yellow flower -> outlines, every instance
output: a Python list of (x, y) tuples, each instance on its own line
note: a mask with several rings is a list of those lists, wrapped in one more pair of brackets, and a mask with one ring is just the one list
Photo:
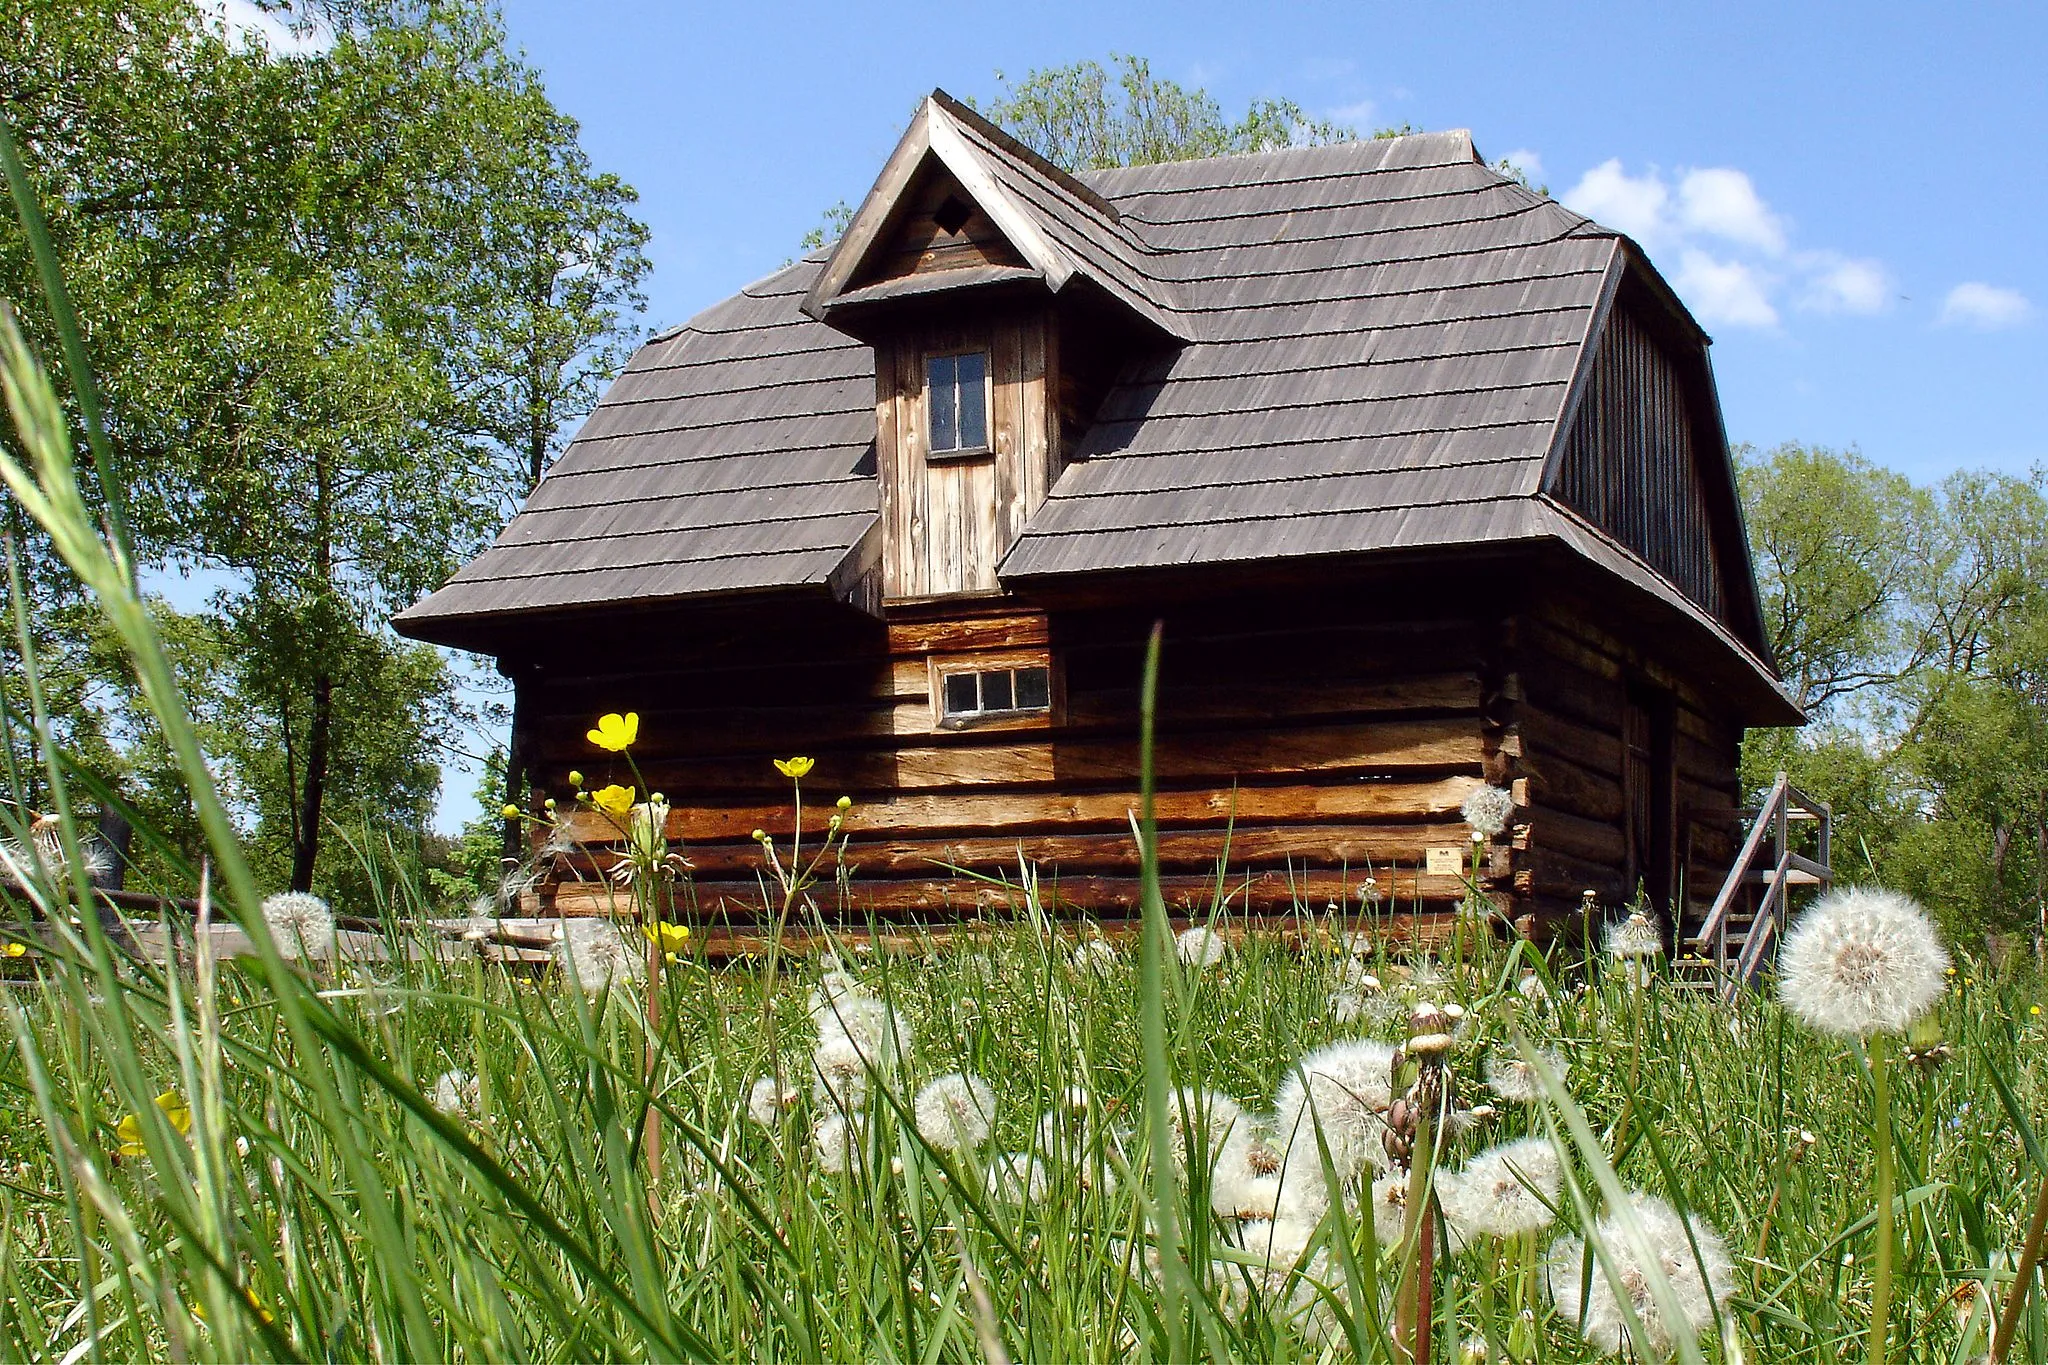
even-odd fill
[(616, 819), (624, 819), (635, 804), (635, 787), (612, 784), (589, 794), (589, 801), (601, 811)]
[(501, 813), (504, 818), (509, 820), (518, 818), (520, 814), (519, 807), (513, 804), (508, 803), (502, 807)]
[(793, 779), (800, 779), (806, 776), (814, 766), (815, 760), (809, 757), (796, 756), (785, 760), (781, 759), (774, 760), (774, 766), (783, 776)]
[(636, 741), (639, 719), (637, 713), (610, 713), (600, 717), (596, 728), (587, 732), (588, 740), (598, 747), (614, 752), (623, 751)]
[(0, 948), (0, 955), (10, 958), (19, 958), (25, 956), (28, 950), (25, 944), (18, 942), (10, 941)]
[(688, 926), (665, 922), (657, 922), (643, 927), (643, 932), (651, 943), (655, 944), (663, 954), (672, 959), (685, 948), (689, 933)]
[[(124, 1157), (139, 1157), (148, 1155), (140, 1115), (130, 1114), (121, 1119), (116, 1128), (116, 1135), (119, 1140), (117, 1155)], [(175, 1090), (163, 1092), (154, 1101), (174, 1130), (183, 1135), (189, 1134), (191, 1127), (190, 1109)]]

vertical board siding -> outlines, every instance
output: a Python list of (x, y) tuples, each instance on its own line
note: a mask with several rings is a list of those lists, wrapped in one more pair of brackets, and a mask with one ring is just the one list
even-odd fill
[(1722, 568), (1715, 552), (1707, 502), (1702, 483), (1692, 400), (1683, 376), (1667, 352), (1625, 308), (1616, 307), (1598, 341), (1591, 378), (1566, 441), (1554, 488), (1558, 496), (1636, 553), (1706, 611), (1725, 621), (1728, 617)]

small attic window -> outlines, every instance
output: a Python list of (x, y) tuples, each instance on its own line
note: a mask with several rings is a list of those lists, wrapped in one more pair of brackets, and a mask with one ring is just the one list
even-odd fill
[(948, 235), (958, 235), (971, 216), (973, 211), (971, 207), (955, 196), (949, 194), (934, 211), (933, 218), (937, 226)]
[(988, 450), (988, 357), (983, 351), (927, 357), (928, 452), (933, 455), (979, 452)]

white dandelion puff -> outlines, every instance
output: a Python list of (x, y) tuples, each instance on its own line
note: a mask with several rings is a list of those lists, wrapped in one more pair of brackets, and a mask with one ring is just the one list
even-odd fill
[(1562, 1187), (1563, 1164), (1548, 1139), (1526, 1138), (1497, 1145), (1475, 1155), (1452, 1182), (1439, 1185), (1439, 1196), (1447, 1221), (1467, 1239), (1483, 1234), (1506, 1239), (1550, 1226)]
[(1903, 1032), (1928, 1012), (1942, 996), (1950, 958), (1927, 914), (1908, 897), (1879, 889), (1845, 888), (1822, 896), (1793, 927), (1778, 957), (1779, 995), (1784, 1004), (1808, 1026), (1820, 1032), (1844, 1037)]
[(1175, 939), (1176, 955), (1182, 964), (1204, 970), (1214, 968), (1224, 960), (1229, 951), (1227, 941), (1213, 929), (1205, 925), (1198, 925), (1182, 932)]
[(996, 1107), (996, 1094), (987, 1082), (969, 1073), (953, 1073), (936, 1078), (919, 1091), (912, 1106), (917, 1130), (929, 1146), (942, 1152), (982, 1146), (990, 1135)]
[(1551, 999), (1551, 992), (1539, 973), (1531, 970), (1523, 974), (1516, 986), (1517, 993), (1528, 1003), (1540, 1007), (1549, 1003)]
[(300, 892), (284, 892), (267, 897), (260, 907), (263, 917), (280, 954), (288, 958), (324, 959), (332, 956), (336, 940), (335, 919), (328, 903), (316, 895)]
[(1334, 1043), (1300, 1058), (1284, 1080), (1276, 1094), (1274, 1143), (1282, 1155), (1283, 1199), (1290, 1188), (1301, 1198), (1325, 1184), (1322, 1151), (1327, 1146), (1330, 1163), (1339, 1182), (1352, 1181), (1369, 1169), (1384, 1169), (1389, 1162), (1384, 1148), (1385, 1112), (1392, 1102), (1393, 1046), (1364, 1039)]
[(1183, 1088), (1169, 1097), (1167, 1114), (1173, 1157), (1178, 1168), (1184, 1173), (1190, 1168), (1192, 1153), (1211, 1169), (1228, 1144), (1236, 1137), (1249, 1138), (1251, 1126), (1240, 1105), (1230, 1097), (1219, 1092)]
[(865, 1108), (868, 1100), (871, 1070), (880, 1071), (880, 1061), (847, 1036), (834, 1034), (820, 1041), (812, 1056), (812, 1101), (819, 1109), (855, 1112)]
[(461, 1069), (451, 1069), (438, 1076), (430, 1093), (431, 1101), (440, 1112), (451, 1115), (473, 1112), (480, 1102), (480, 1086), (476, 1077)]
[(1372, 1214), (1375, 1237), (1381, 1246), (1390, 1248), (1399, 1245), (1405, 1232), (1408, 1202), (1409, 1174), (1402, 1171), (1391, 1171), (1376, 1178), (1370, 1187), (1368, 1200)]
[(638, 944), (629, 941), (619, 925), (606, 917), (568, 919), (561, 924), (556, 949), (557, 961), (566, 974), (585, 994), (602, 994), (614, 986), (629, 986), (641, 980), (645, 965), (643, 952)]
[(1605, 940), (1605, 950), (1609, 956), (1618, 959), (1647, 959), (1664, 955), (1664, 942), (1662, 932), (1650, 918), (1640, 911), (1633, 911), (1626, 919), (1609, 926)]
[(800, 1101), (802, 1092), (798, 1087), (774, 1075), (764, 1075), (756, 1080), (750, 1088), (746, 1108), (749, 1119), (760, 1127), (771, 1130), (778, 1127), (783, 1117)]
[(908, 1060), (912, 1051), (910, 1029), (899, 1013), (883, 1000), (860, 990), (828, 996), (816, 1004), (813, 1013), (821, 1046), (833, 1040), (846, 1040), (879, 1068), (889, 1070)]
[[(1485, 1083), (1495, 1096), (1511, 1103), (1534, 1104), (1542, 1098), (1544, 1091), (1536, 1067), (1519, 1056), (1505, 1052), (1495, 1052), (1486, 1058), (1484, 1075)], [(1548, 1049), (1537, 1049), (1537, 1056), (1562, 1081), (1569, 1073), (1569, 1064), (1561, 1053)]]
[(1595, 1256), (1587, 1285), (1585, 1245), (1578, 1236), (1563, 1237), (1552, 1248), (1548, 1262), (1548, 1287), (1565, 1322), (1579, 1325), (1585, 1341), (1608, 1356), (1630, 1351), (1641, 1358), (1666, 1359), (1676, 1350), (1678, 1326), (1666, 1319), (1652, 1290), (1650, 1266), (1658, 1267), (1669, 1284), (1680, 1315), (1696, 1336), (1711, 1329), (1718, 1307), (1725, 1308), (1734, 1290), (1733, 1268), (1723, 1240), (1705, 1220), (1693, 1218), (1689, 1236), (1686, 1222), (1667, 1201), (1637, 1192), (1628, 1201), (1643, 1234), (1640, 1242), (1612, 1212), (1598, 1221), (1592, 1233), (1612, 1261), (1616, 1279), (1642, 1327), (1644, 1340), (1635, 1341), (1607, 1270)]
[(813, 1128), (812, 1145), (820, 1170), (831, 1175), (845, 1174), (860, 1162), (864, 1129), (859, 1115), (832, 1113), (820, 1118)]
[(1117, 946), (1105, 938), (1096, 937), (1083, 940), (1074, 947), (1071, 954), (1071, 963), (1075, 970), (1085, 972), (1103, 972), (1114, 968), (1121, 960), (1121, 954)]
[(989, 1196), (1011, 1203), (1028, 1204), (1042, 1201), (1049, 1187), (1047, 1168), (1038, 1158), (1028, 1153), (1006, 1152), (994, 1157), (986, 1170), (985, 1189)]
[(1465, 821), (1474, 833), (1490, 839), (1502, 833), (1514, 811), (1515, 801), (1511, 792), (1505, 788), (1489, 785), (1481, 785), (1473, 789), (1462, 802), (1461, 812)]

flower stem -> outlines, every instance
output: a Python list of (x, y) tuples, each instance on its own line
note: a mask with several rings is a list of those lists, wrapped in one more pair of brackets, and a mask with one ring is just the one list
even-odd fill
[(2048, 1234), (2048, 1180), (2043, 1180), (2006, 1306), (1999, 1321), (1989, 1353), (1990, 1365), (2002, 1365), (2016, 1334), (2021, 1313), (2026, 1301)]
[(1889, 1327), (1896, 1232), (1893, 1206), (1895, 1179), (1891, 1112), (1889, 1039), (1882, 1034), (1871, 1037), (1867, 1049), (1873, 1083), (1873, 1139), (1875, 1146), (1877, 1219), (1871, 1325), (1868, 1340), (1869, 1365), (1885, 1365), (1889, 1357)]

